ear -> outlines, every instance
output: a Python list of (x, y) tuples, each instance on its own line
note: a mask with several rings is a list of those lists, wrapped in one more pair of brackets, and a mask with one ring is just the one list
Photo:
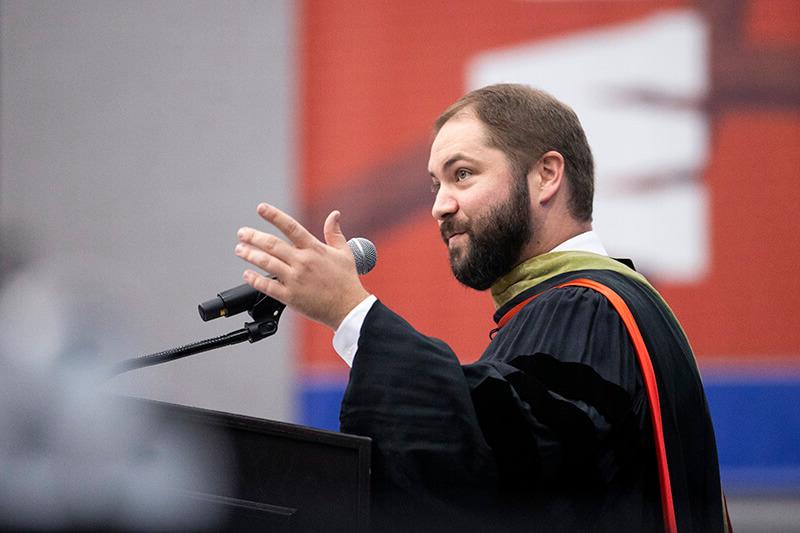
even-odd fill
[(532, 200), (541, 205), (546, 204), (554, 198), (562, 187), (566, 187), (564, 174), (565, 168), (564, 158), (559, 152), (553, 151), (547, 151), (536, 163), (529, 174), (529, 181)]

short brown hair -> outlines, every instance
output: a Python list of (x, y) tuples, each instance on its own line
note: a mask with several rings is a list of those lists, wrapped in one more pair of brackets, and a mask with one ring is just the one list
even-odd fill
[(440, 115), (434, 126), (434, 134), (438, 133), (442, 126), (455, 115), (468, 108), (486, 125), (489, 137), (487, 141), (490, 145), (503, 151), (508, 157), (515, 175), (523, 179), (543, 154), (551, 150), (559, 152), (564, 158), (566, 176), (570, 191), (569, 208), (572, 215), (582, 221), (591, 221), (594, 189), (594, 167), (592, 154), (579, 119), (572, 109), (546, 92), (523, 85), (511, 84), (496, 84), (475, 90), (463, 96)]

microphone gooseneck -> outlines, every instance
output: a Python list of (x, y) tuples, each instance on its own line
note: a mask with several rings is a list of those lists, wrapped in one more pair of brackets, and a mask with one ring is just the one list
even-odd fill
[[(248, 341), (252, 343), (277, 333), (279, 319), (285, 307), (284, 304), (259, 292), (246, 283), (219, 293), (216, 298), (200, 304), (198, 308), (201, 318), (206, 321), (223, 316), (231, 316), (247, 310), (254, 321), (245, 324), (242, 329), (217, 337), (193, 343), (177, 348), (121, 361), (109, 369), (106, 379), (131, 370), (164, 363), (221, 347)], [(361, 275), (370, 271), (376, 265), (377, 255), (374, 244), (365, 238), (354, 238), (347, 242), (353, 254), (357, 272)]]

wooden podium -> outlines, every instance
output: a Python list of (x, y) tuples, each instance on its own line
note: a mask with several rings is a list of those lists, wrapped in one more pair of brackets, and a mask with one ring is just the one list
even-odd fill
[(219, 520), (209, 529), (233, 531), (325, 532), (367, 532), (369, 525), (370, 497), (370, 453), (371, 439), (273, 421), (147, 400), (130, 399), (138, 411), (143, 409), (149, 420), (189, 432), (201, 438), (225, 443), (225, 474), (229, 481), (222, 487), (185, 486), (185, 496), (192, 500), (191, 504), (214, 509)]

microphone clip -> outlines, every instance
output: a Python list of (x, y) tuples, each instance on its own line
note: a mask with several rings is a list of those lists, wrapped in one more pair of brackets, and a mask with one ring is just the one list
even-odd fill
[(243, 324), (248, 333), (248, 339), (251, 344), (266, 337), (273, 335), (277, 332), (278, 322), (286, 305), (266, 295), (262, 295), (263, 297), (258, 300), (252, 308), (247, 310), (254, 321)]

